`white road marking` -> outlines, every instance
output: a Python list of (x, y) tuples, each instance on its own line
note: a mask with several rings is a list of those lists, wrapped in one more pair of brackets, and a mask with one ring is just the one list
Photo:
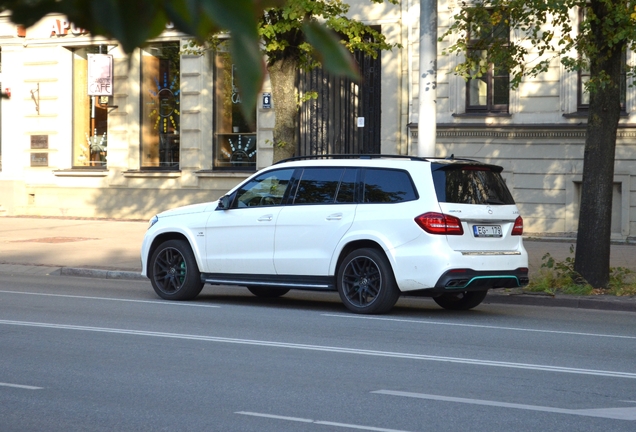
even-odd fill
[(23, 389), (32, 390), (40, 390), (44, 388), (40, 387), (25, 385), (6, 383), (4, 383), (0, 382), (0, 386), (3, 387), (7, 387)]
[(6, 325), (82, 331), (166, 338), (247, 345), (324, 352), (382, 357), (463, 364), (474, 366), (487, 366), (548, 372), (552, 372), (609, 377), (631, 379), (636, 379), (636, 373), (615, 371), (573, 368), (548, 365), (532, 364), (496, 361), (477, 359), (439, 356), (385, 351), (367, 350), (352, 348), (289, 343), (281, 342), (220, 337), (135, 330), (97, 327), (5, 320), (0, 320), (0, 324)]
[(68, 298), (92, 300), (101, 300), (125, 302), (138, 303), (158, 304), (165, 305), (188, 306), (196, 307), (219, 308), (221, 306), (187, 302), (159, 300), (138, 300), (132, 299), (110, 298), (86, 296), (56, 294), (44, 293), (22, 292), (0, 290), (0, 293), (19, 294), (37, 296), (59, 297), (64, 298)]
[(240, 411), (242, 412), (234, 412), (236, 414), (281, 420), (299, 422), (338, 427), (361, 430), (381, 432), (407, 432), (402, 430), (390, 429), (359, 425), (325, 421), (320, 421), (316, 420), (292, 417), (282, 416), (263, 413), (247, 412)]
[(463, 327), (515, 331), (556, 334), (582, 336), (587, 336), (607, 338), (628, 339), (636, 339), (636, 336), (617, 335), (577, 332), (560, 331), (515, 327), (491, 326), (486, 325), (457, 323), (410, 319), (388, 318), (352, 315), (338, 314), (322, 314), (322, 316), (341, 318), (372, 320), (411, 323), (416, 324), (437, 325)]
[(487, 406), (545, 412), (563, 414), (602, 418), (618, 420), (623, 420), (636, 421), (636, 407), (618, 408), (582, 409), (568, 409), (512, 403), (484, 400), (443, 396), (437, 395), (397, 391), (383, 390), (371, 391), (371, 393), (404, 397), (460, 403), (475, 405)]

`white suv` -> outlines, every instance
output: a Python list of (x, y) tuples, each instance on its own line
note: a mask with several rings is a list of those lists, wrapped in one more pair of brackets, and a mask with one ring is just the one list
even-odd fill
[(142, 274), (149, 278), (156, 293), (164, 299), (187, 300), (196, 298), (204, 284), (245, 286), (256, 296), (278, 297), (293, 289), (338, 291), (345, 306), (356, 313), (382, 313), (392, 308), (401, 294), (431, 296), (441, 306), (448, 309), (470, 309), (481, 303), (490, 288), (517, 287), (528, 284), (528, 257), (522, 243), (523, 221), (501, 175), (502, 167), (464, 159), (439, 159), (374, 155), (295, 158), (273, 165), (251, 176), (217, 201), (178, 208), (153, 216), (142, 246)]

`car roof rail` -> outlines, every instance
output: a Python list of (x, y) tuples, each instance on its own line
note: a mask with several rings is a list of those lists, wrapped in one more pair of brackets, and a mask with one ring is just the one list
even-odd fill
[(330, 159), (379, 159), (383, 158), (398, 159), (406, 159), (416, 161), (427, 161), (432, 158), (404, 155), (371, 154), (323, 154), (321, 155), (313, 155), (299, 156), (287, 158), (277, 162), (274, 165), (286, 162), (305, 160)]

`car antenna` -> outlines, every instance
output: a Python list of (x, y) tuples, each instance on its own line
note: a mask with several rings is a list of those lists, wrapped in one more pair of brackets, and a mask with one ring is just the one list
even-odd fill
[(450, 160), (454, 160), (454, 153), (452, 154), (448, 157), (445, 159)]

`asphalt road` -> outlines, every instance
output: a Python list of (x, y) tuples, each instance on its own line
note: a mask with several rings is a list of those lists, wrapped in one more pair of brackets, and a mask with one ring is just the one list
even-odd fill
[(159, 300), (146, 282), (55, 276), (0, 276), (0, 431), (331, 431), (449, 431), (472, 430), (497, 431), (633, 431), (636, 427), (636, 313), (483, 304), (471, 312), (446, 312), (427, 299), (402, 299), (388, 316), (358, 316), (346, 312), (336, 294), (293, 293), (276, 300), (257, 299), (244, 289), (206, 287), (196, 302), (178, 303)]

